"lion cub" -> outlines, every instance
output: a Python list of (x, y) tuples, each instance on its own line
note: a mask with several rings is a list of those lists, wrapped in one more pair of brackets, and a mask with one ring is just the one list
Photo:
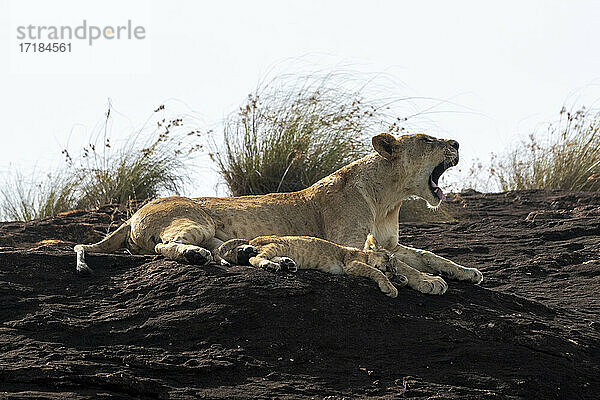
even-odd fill
[(390, 281), (388, 277), (394, 276), (394, 281), (402, 288), (408, 281), (406, 277), (395, 274), (394, 258), (390, 252), (378, 246), (372, 235), (368, 236), (363, 250), (343, 246), (318, 238), (306, 236), (261, 236), (249, 241), (244, 239), (232, 239), (222, 244), (216, 251), (217, 257), (229, 263), (240, 265), (250, 264), (253, 266), (276, 271), (287, 269), (294, 271), (298, 269), (313, 269), (334, 274), (345, 274), (370, 278), (378, 284), (382, 292), (390, 297), (395, 298), (398, 293), (397, 289)]

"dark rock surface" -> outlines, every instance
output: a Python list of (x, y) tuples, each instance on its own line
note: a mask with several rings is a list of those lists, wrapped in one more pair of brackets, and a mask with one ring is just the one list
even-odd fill
[(153, 257), (118, 254), (87, 257), (95, 275), (79, 277), (74, 270), (75, 256), (70, 249), (75, 242), (93, 242), (118, 226), (119, 211), (108, 207), (95, 212), (75, 212), (42, 221), (0, 224), (0, 398), (289, 398), (418, 398), (495, 399), (512, 398), (545, 399), (600, 399), (600, 195), (545, 191), (525, 191), (496, 194), (462, 193), (451, 197), (445, 209), (459, 222), (400, 223), (401, 242), (432, 251), (483, 271), (485, 280), (481, 286), (449, 281), (449, 291), (444, 296), (427, 296), (403, 287), (395, 300), (385, 297), (370, 281), (309, 271), (277, 275), (248, 267), (193, 267)]

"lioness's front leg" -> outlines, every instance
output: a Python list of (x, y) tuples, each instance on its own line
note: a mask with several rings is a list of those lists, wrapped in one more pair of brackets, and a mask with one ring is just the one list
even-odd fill
[(481, 283), (483, 276), (481, 272), (474, 268), (468, 268), (455, 263), (453, 261), (437, 255), (431, 252), (397, 244), (397, 246), (391, 250), (398, 259), (418, 270), (424, 272), (438, 274), (443, 274), (453, 279), (470, 281), (477, 284)]

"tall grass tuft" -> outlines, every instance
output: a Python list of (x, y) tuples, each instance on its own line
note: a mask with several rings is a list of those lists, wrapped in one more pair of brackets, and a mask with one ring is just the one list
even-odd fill
[[(76, 162), (70, 158), (68, 152), (64, 151), (70, 170), (78, 179), (80, 196), (75, 207), (88, 209), (107, 204), (124, 204), (131, 200), (144, 200), (154, 198), (160, 193), (170, 193), (179, 194), (181, 186), (185, 184), (189, 175), (185, 167), (191, 153), (200, 147), (186, 142), (187, 148), (183, 149), (184, 139), (180, 132), (176, 132), (183, 124), (183, 120), (179, 118), (157, 121), (157, 130), (148, 135), (141, 132), (136, 132), (129, 136), (123, 145), (114, 148), (106, 134), (84, 147), (81, 155)], [(196, 136), (195, 131), (189, 136)]]
[(203, 147), (195, 141), (200, 134), (199, 130), (190, 130), (184, 127), (182, 118), (161, 118), (164, 106), (159, 107), (152, 118), (153, 126), (149, 129), (144, 128), (131, 134), (120, 144), (113, 144), (110, 137), (111, 115), (111, 107), (109, 106), (103, 126), (91, 136), (88, 144), (84, 146), (79, 155), (73, 158), (67, 149), (62, 150), (66, 162), (65, 166), (40, 179), (34, 175), (29, 183), (19, 171), (0, 187), (0, 215), (3, 219), (20, 220), (28, 220), (53, 216), (61, 212), (76, 209), (91, 209), (106, 204), (119, 204), (124, 205), (131, 201), (142, 202), (162, 194), (179, 194), (182, 188), (189, 180), (191, 155)]
[(386, 101), (366, 101), (363, 86), (348, 88), (349, 77), (342, 73), (332, 73), (324, 76), (314, 74), (304, 78), (294, 75), (281, 75), (259, 87), (249, 95), (238, 111), (227, 118), (224, 125), (223, 144), (211, 154), (232, 195), (244, 195), (295, 191), (308, 187), (320, 179), (369, 152), (369, 137), (382, 131), (400, 131), (399, 123), (388, 124)]
[(528, 141), (523, 142), (504, 156), (493, 159), (490, 168), (490, 173), (498, 182), (501, 190), (542, 189), (560, 189), (582, 191), (600, 191), (600, 113), (582, 108), (574, 112), (568, 112), (564, 107), (560, 113), (560, 118), (557, 123), (550, 125), (545, 135), (530, 134)]
[(73, 177), (62, 173), (46, 175), (43, 179), (28, 180), (23, 174), (17, 172), (6, 180), (4, 185), (0, 190), (0, 216), (12, 220), (28, 221), (37, 218), (55, 215), (61, 212), (74, 208), (76, 201), (76, 182)]

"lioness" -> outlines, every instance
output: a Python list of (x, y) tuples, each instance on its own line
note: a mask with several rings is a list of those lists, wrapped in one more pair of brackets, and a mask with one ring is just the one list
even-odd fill
[(392, 284), (386, 275), (395, 276), (395, 283), (401, 287), (408, 283), (407, 278), (401, 275), (397, 275), (394, 263), (395, 259), (391, 253), (377, 244), (373, 236), (368, 234), (363, 250), (343, 246), (318, 238), (303, 236), (260, 236), (251, 240), (241, 239), (232, 239), (221, 245), (215, 252), (221, 259), (233, 264), (244, 264), (248, 263), (255, 267), (276, 271), (283, 269), (293, 270), (300, 269), (314, 269), (334, 274), (344, 274), (366, 277), (376, 282), (383, 293), (390, 297), (395, 298), (398, 294), (396, 287)]
[(414, 196), (425, 199), (430, 206), (437, 207), (446, 196), (438, 186), (438, 179), (446, 169), (457, 164), (459, 144), (453, 140), (444, 140), (421, 134), (397, 137), (383, 132), (371, 139), (375, 152), (340, 169), (306, 189), (297, 192), (225, 198), (200, 198), (168, 197), (155, 200), (140, 208), (128, 221), (98, 244), (76, 246), (78, 271), (90, 271), (84, 260), (84, 252), (108, 252), (125, 247), (136, 253), (158, 253), (169, 259), (204, 265), (212, 260), (211, 252), (225, 241), (235, 238), (252, 238), (269, 235), (302, 235), (322, 238), (346, 246), (360, 248), (369, 233), (399, 260), (399, 273), (407, 277), (411, 286), (424, 293), (439, 294), (445, 292), (447, 285), (441, 277), (428, 274), (444, 273), (453, 278), (480, 283), (483, 275), (476, 269), (464, 267), (430, 252), (398, 244), (398, 214), (403, 199)]

